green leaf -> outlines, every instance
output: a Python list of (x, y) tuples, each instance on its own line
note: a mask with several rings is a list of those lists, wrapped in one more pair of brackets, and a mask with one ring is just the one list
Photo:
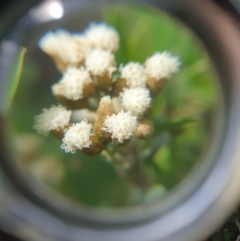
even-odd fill
[(194, 124), (200, 121), (197, 118), (185, 116), (186, 117), (180, 117), (172, 118), (171, 120), (167, 121), (161, 121), (155, 122), (155, 130), (157, 130), (156, 132), (157, 136), (160, 132), (165, 131), (177, 132), (183, 130), (186, 126), (190, 124)]
[(13, 66), (14, 71), (13, 72), (11, 75), (8, 86), (8, 89), (5, 101), (5, 115), (6, 115), (8, 111), (13, 100), (19, 85), (21, 75), (23, 66), (24, 58), (27, 51), (27, 49), (22, 47), (20, 50), (17, 58), (16, 61)]

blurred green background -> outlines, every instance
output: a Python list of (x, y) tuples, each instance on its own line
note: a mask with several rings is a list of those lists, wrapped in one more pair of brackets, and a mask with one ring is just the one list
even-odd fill
[(142, 63), (149, 57), (157, 51), (169, 51), (180, 58), (182, 62), (180, 72), (168, 81), (163, 92), (154, 99), (151, 117), (153, 121), (155, 130), (153, 136), (145, 141), (140, 141), (136, 146), (136, 154), (135, 158), (139, 163), (137, 171), (144, 180), (144, 186), (140, 183), (133, 183), (131, 179), (122, 176), (119, 167), (106, 160), (105, 156), (89, 157), (79, 152), (73, 155), (65, 153), (60, 148), (61, 143), (52, 136), (45, 137), (38, 135), (33, 128), (35, 116), (39, 114), (43, 108), (47, 108), (58, 103), (51, 93), (51, 85), (59, 80), (60, 76), (50, 58), (40, 51), (37, 47), (37, 40), (48, 28), (53, 29), (60, 26), (75, 31), (82, 31), (87, 25), (79, 27), (78, 24), (81, 19), (81, 14), (71, 16), (53, 24), (41, 26), (28, 34), (24, 46), (28, 49), (19, 86), (8, 114), (9, 125), (8, 129), (14, 144), (12, 148), (18, 165), (23, 169), (31, 173), (33, 177), (69, 199), (83, 205), (98, 207), (120, 207), (152, 202), (164, 196), (185, 178), (192, 168), (201, 162), (201, 158), (210, 142), (215, 121), (214, 117), (216, 112), (218, 101), (218, 88), (210, 62), (202, 46), (189, 29), (164, 13), (142, 6), (108, 6), (100, 9), (97, 16), (83, 20), (83, 24), (92, 21), (103, 21), (112, 26), (120, 33), (120, 47), (116, 54), (116, 59), (118, 66), (133, 60)]

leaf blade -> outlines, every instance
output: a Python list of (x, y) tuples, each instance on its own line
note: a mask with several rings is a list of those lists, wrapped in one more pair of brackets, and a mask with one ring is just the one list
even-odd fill
[(5, 106), (5, 115), (7, 115), (7, 113), (13, 100), (19, 85), (20, 80), (22, 72), (23, 66), (24, 58), (26, 54), (27, 50), (26, 48), (22, 47), (19, 52), (17, 60), (15, 64), (14, 65), (14, 71), (13, 75), (10, 79), (11, 84), (10, 85), (9, 90), (6, 97)]

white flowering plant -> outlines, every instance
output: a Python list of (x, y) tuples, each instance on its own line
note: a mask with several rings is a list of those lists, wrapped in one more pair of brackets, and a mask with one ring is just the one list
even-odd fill
[[(56, 66), (62, 73), (62, 77), (59, 82), (52, 86), (52, 93), (62, 105), (54, 106), (49, 109), (44, 109), (42, 114), (36, 116), (36, 120), (35, 129), (40, 133), (47, 134), (51, 132), (62, 139), (62, 143), (61, 148), (68, 152), (74, 153), (78, 150), (81, 150), (88, 155), (97, 155), (108, 151), (108, 146), (111, 141), (117, 146), (134, 145), (138, 138), (145, 139), (149, 137), (154, 131), (153, 124), (149, 118), (151, 111), (151, 103), (153, 98), (161, 92), (167, 79), (179, 71), (180, 63), (179, 58), (166, 51), (155, 53), (142, 64), (131, 61), (125, 65), (116, 63), (113, 52), (118, 50), (120, 39), (118, 32), (112, 27), (104, 23), (92, 24), (84, 32), (79, 34), (73, 33), (71, 34), (65, 30), (60, 30), (53, 32), (49, 32), (40, 39), (39, 44), (41, 50), (51, 56), (56, 64)], [(88, 109), (93, 111), (95, 107), (96, 117), (93, 123), (89, 123), (88, 117), (86, 113), (85, 119), (78, 123), (71, 123), (70, 118), (71, 110)]]
[[(65, 25), (65, 29), (48, 30), (49, 26), (40, 32), (38, 46), (33, 54), (28, 46), (28, 52), (24, 64), (23, 75), (15, 99), (8, 115), (12, 120), (16, 120), (18, 159), (39, 179), (68, 198), (83, 204), (94, 206), (125, 206), (154, 201), (163, 196), (180, 182), (197, 162), (207, 143), (209, 134), (210, 119), (214, 103), (214, 86), (210, 82), (212, 76), (209, 72), (209, 66), (204, 51), (199, 51), (192, 36), (167, 17), (146, 13), (146, 9), (140, 11), (136, 9), (113, 9), (105, 13), (104, 19), (107, 23), (91, 23), (78, 33), (79, 27), (76, 22), (75, 29)], [(174, 37), (179, 32), (179, 38)], [(32, 82), (27, 79), (37, 80)], [(33, 77), (29, 77), (31, 71)]]
[[(114, 28), (104, 23), (93, 23), (83, 33), (71, 33), (65, 30), (58, 30), (46, 33), (39, 41), (39, 48), (52, 58), (57, 68), (62, 74), (61, 80), (51, 86), (52, 94), (57, 98), (59, 105), (44, 109), (40, 115), (36, 116), (34, 128), (41, 134), (47, 135), (51, 133), (63, 143), (59, 146), (66, 152), (74, 153), (79, 150), (88, 155), (104, 155), (111, 162), (129, 169), (138, 165), (139, 160), (131, 153), (137, 142), (143, 142), (151, 138), (154, 132), (154, 124), (150, 117), (153, 99), (161, 93), (167, 80), (174, 74), (178, 72), (181, 64), (179, 57), (172, 55), (169, 51), (156, 52), (142, 63), (131, 61), (126, 64), (116, 62), (114, 54), (119, 48), (120, 36)], [(75, 124), (70, 117), (72, 113), (81, 110), (95, 111), (95, 117), (92, 121), (87, 112)], [(124, 151), (120, 151), (121, 147), (125, 147)]]

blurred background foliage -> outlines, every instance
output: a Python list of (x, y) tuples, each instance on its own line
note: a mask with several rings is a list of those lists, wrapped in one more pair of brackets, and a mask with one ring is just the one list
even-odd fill
[[(97, 17), (88, 20), (96, 21), (101, 20), (116, 28), (120, 36), (120, 47), (116, 54), (116, 59), (118, 66), (133, 60), (142, 63), (149, 57), (157, 51), (169, 51), (174, 55), (179, 56), (182, 62), (180, 72), (168, 81), (163, 91), (154, 99), (151, 117), (153, 121), (155, 130), (153, 136), (145, 141), (139, 141), (136, 146), (134, 159), (138, 161), (137, 171), (140, 178), (135, 178), (136, 173), (129, 173), (127, 178), (122, 173), (121, 168), (108, 161), (104, 155), (89, 157), (79, 151), (75, 155), (64, 153), (60, 148), (60, 143), (53, 136), (43, 137), (37, 134), (33, 128), (34, 122), (34, 117), (40, 113), (42, 109), (58, 103), (51, 93), (51, 85), (59, 80), (60, 76), (50, 58), (40, 51), (37, 47), (37, 41), (47, 28), (52, 29), (60, 26), (70, 30), (81, 31), (87, 26), (77, 27), (77, 22), (72, 26), (63, 22), (52, 25), (48, 25), (29, 33), (25, 38), (29, 38), (24, 46), (29, 49), (24, 62), (23, 73), (14, 99), (8, 114), (9, 125), (8, 129), (14, 144), (12, 148), (17, 163), (20, 168), (31, 173), (33, 177), (69, 199), (83, 205), (98, 207), (120, 207), (142, 203), (148, 203), (164, 196), (185, 178), (191, 169), (201, 161), (201, 157), (206, 150), (210, 140), (215, 121), (214, 117), (218, 101), (218, 88), (212, 68), (208, 58), (200, 43), (189, 29), (164, 13), (142, 6), (108, 6), (101, 9)], [(66, 20), (70, 22), (76, 18)], [(141, 179), (145, 179), (142, 185)]]

